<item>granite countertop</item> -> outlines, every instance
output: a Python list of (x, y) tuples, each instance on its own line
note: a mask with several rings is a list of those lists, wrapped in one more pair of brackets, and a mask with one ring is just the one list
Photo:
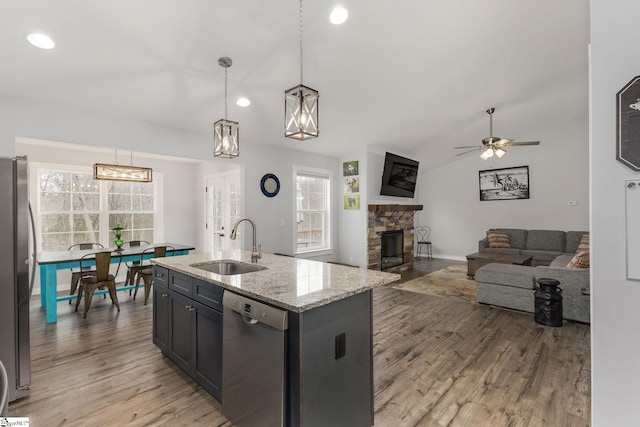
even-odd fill
[(350, 296), (399, 280), (401, 276), (396, 274), (326, 263), (304, 259), (268, 254), (264, 254), (257, 264), (268, 268), (266, 270), (236, 275), (218, 275), (189, 265), (214, 260), (230, 259), (250, 263), (250, 250), (233, 250), (212, 253), (187, 255), (152, 259), (153, 263), (204, 281), (218, 285), (233, 292), (295, 312), (302, 312), (343, 299)]

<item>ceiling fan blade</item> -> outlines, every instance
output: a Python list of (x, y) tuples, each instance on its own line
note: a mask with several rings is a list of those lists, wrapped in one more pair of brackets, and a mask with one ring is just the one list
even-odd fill
[(494, 142), (495, 147), (496, 146), (507, 146), (513, 142), (513, 140), (506, 138), (501, 138)]
[(518, 142), (513, 141), (503, 144), (503, 146), (520, 146), (535, 145), (539, 145), (540, 143), (540, 141), (534, 141)]
[(473, 145), (475, 146), (462, 146), (452, 147), (455, 149), (464, 149), (473, 148), (480, 149), (481, 147), (477, 145)]
[(471, 152), (478, 151), (482, 148), (481, 147), (477, 147), (477, 148), (463, 152), (456, 154), (456, 156), (460, 156)]

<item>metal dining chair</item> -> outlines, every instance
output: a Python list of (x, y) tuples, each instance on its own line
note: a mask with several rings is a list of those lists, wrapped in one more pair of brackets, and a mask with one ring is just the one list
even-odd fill
[(429, 226), (415, 226), (415, 231), (417, 239), (417, 251), (416, 258), (421, 258), (422, 248), (424, 245), (426, 249), (427, 258), (432, 260), (432, 244), (430, 240), (430, 233), (431, 231)]
[[(91, 305), (94, 292), (100, 288), (107, 288), (113, 304), (115, 304), (119, 313), (120, 309), (116, 291), (116, 279), (122, 260), (122, 254), (118, 251), (102, 251), (84, 255), (80, 260), (81, 269), (85, 263), (86, 266), (95, 256), (95, 274), (89, 274), (81, 276), (78, 286), (78, 296), (76, 303), (75, 311), (77, 311), (84, 292), (84, 313), (83, 317), (86, 318)], [(111, 262), (112, 257), (118, 257), (118, 260), (115, 274), (110, 274)]]
[[(71, 275), (70, 294), (68, 295), (74, 295), (77, 289), (79, 280), (83, 274), (95, 274), (95, 270), (94, 266), (86, 265), (83, 271), (82, 267), (78, 268), (71, 268), (72, 277)], [(68, 251), (79, 250), (103, 249), (103, 245), (99, 243), (80, 243), (69, 246)], [(71, 304), (72, 300), (69, 300), (69, 304)]]
[[(133, 300), (136, 297), (138, 290), (140, 279), (142, 279), (144, 283), (145, 293), (145, 297), (144, 304), (146, 305), (150, 294), (153, 277), (153, 268), (151, 264), (138, 271), (135, 290)], [(145, 249), (141, 254), (141, 261), (143, 260), (144, 256), (153, 253), (153, 258), (158, 258), (165, 257), (169, 251), (174, 251), (175, 249), (171, 246), (156, 246)]]
[[(137, 275), (140, 269), (145, 268), (143, 267), (149, 265), (149, 263), (145, 261), (136, 260), (131, 262), (125, 262), (127, 269), (127, 274), (125, 282), (125, 286), (132, 285), (134, 284)], [(132, 240), (123, 243), (123, 248), (127, 248), (138, 247), (151, 244), (145, 240)]]

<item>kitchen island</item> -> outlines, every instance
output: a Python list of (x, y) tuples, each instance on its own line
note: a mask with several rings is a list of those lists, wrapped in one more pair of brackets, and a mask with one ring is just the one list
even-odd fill
[[(287, 311), (288, 323), (284, 336), (284, 395), (282, 407), (284, 424), (291, 426), (373, 426), (373, 348), (372, 289), (399, 280), (399, 275), (264, 253), (258, 265), (266, 269), (244, 274), (221, 275), (192, 266), (219, 260), (234, 260), (250, 264), (251, 251), (235, 250), (158, 259), (154, 260), (154, 343), (172, 360), (222, 403), (223, 410), (234, 403), (225, 401), (224, 386), (234, 382), (231, 377), (222, 382), (223, 320), (221, 301), (225, 290)], [(264, 396), (271, 394), (265, 389)]]

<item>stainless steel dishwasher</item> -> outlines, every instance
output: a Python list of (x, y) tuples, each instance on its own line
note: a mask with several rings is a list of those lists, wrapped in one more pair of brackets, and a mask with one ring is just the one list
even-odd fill
[(288, 317), (286, 311), (225, 290), (223, 298), (223, 341), (222, 412), (234, 425), (255, 427), (264, 426), (283, 426), (285, 421), (285, 402), (286, 382), (285, 359), (286, 331), (288, 327)]

